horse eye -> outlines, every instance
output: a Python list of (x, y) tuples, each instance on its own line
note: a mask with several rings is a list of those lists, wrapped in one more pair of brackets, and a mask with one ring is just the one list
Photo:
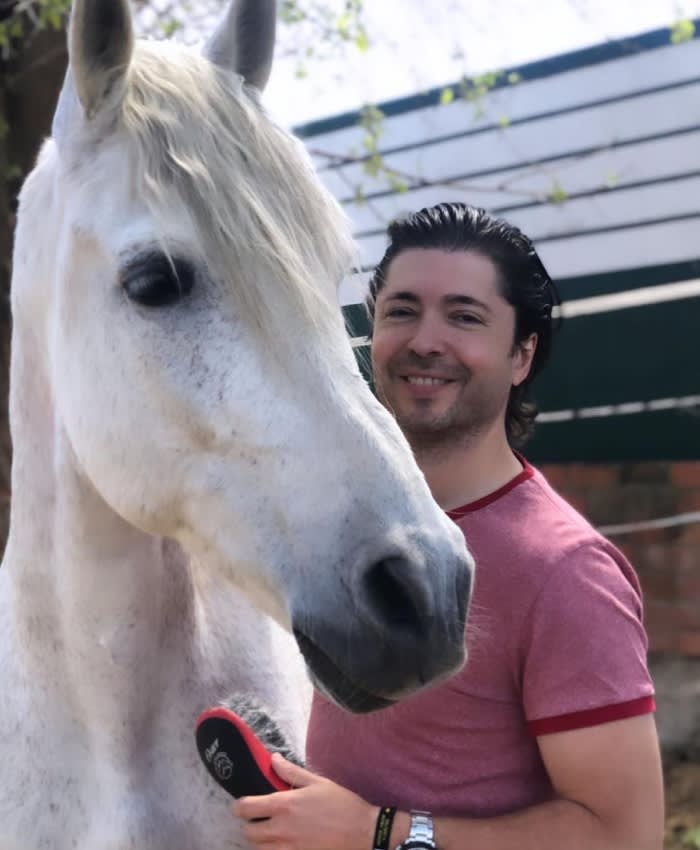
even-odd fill
[(123, 289), (131, 300), (148, 307), (162, 307), (172, 305), (191, 292), (194, 284), (194, 270), (191, 264), (184, 260), (174, 258), (170, 259), (164, 255), (153, 255), (133, 261), (123, 270), (121, 282)]

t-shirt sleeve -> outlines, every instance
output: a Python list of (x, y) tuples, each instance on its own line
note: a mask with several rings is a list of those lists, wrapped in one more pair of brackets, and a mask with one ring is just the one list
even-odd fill
[(642, 623), (642, 603), (638, 581), (629, 563), (612, 545), (601, 539), (579, 546), (553, 567), (526, 620), (523, 631), (522, 682), (526, 720), (531, 734), (536, 736), (591, 726), (655, 711), (653, 689), (646, 662), (648, 643)]

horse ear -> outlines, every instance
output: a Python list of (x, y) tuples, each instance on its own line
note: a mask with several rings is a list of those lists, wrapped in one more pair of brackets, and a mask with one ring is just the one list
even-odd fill
[(226, 16), (204, 47), (203, 54), (215, 64), (233, 71), (241, 75), (247, 83), (262, 91), (267, 83), (270, 74), (274, 49), (277, 11), (275, 0), (230, 0)]
[(127, 0), (74, 0), (70, 19), (69, 38), (70, 75), (85, 116), (89, 120), (97, 115), (106, 102), (121, 95), (132, 53), (134, 40), (131, 14)]

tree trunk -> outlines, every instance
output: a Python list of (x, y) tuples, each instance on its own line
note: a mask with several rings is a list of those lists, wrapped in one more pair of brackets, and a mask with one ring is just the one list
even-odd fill
[(31, 169), (42, 141), (49, 134), (52, 116), (67, 64), (66, 38), (64, 31), (45, 31), (37, 34), (7, 62), (0, 61), (0, 128), (7, 125), (7, 133), (0, 132), (0, 553), (4, 550), (8, 530), (11, 481), (11, 443), (8, 418), (9, 367), (11, 334), (10, 291), (12, 240), (15, 220), (17, 194), (23, 178)]

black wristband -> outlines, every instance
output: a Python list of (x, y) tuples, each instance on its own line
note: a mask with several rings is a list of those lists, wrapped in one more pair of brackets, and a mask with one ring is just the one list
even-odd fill
[(396, 807), (380, 807), (377, 818), (373, 844), (373, 850), (388, 850), (393, 822), (396, 811)]

